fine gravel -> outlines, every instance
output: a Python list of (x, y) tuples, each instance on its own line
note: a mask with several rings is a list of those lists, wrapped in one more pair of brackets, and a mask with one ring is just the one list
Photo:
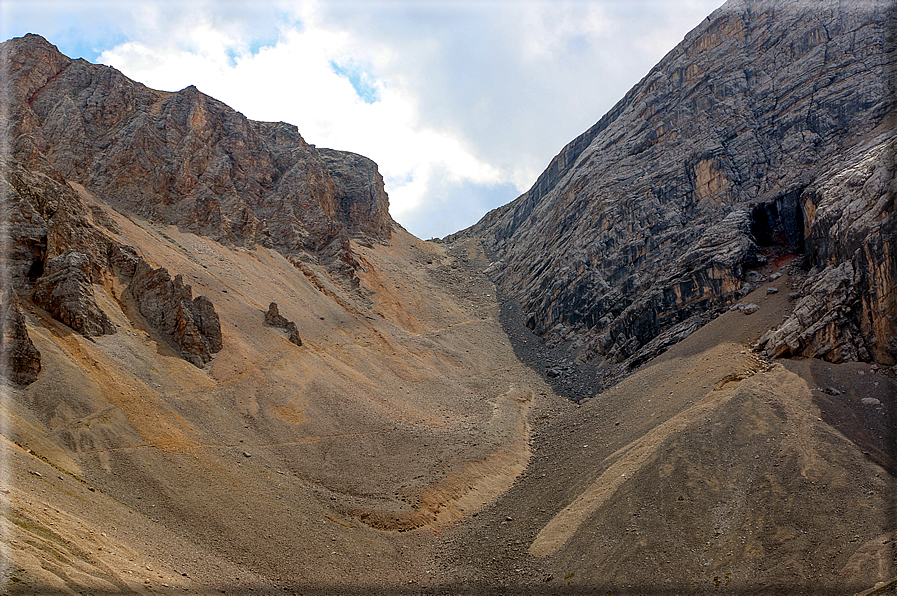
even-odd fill
[[(390, 244), (359, 245), (361, 293), (343, 288), (312, 267), (302, 272), (272, 251), (225, 248), (198, 237), (113, 214), (125, 237), (153, 261), (190, 276), (196, 292), (209, 295), (221, 317), (225, 347), (203, 371), (183, 361), (121, 311), (113, 317), (120, 332), (93, 342), (62, 332), (36, 309), (28, 310), (30, 331), (46, 365), (37, 382), (4, 400), (4, 589), (11, 594), (710, 594), (854, 594), (894, 577), (894, 371), (858, 363), (838, 365), (812, 360), (769, 361), (751, 346), (790, 310), (788, 271), (743, 300), (760, 308), (726, 312), (607, 390), (575, 365), (554, 361), (555, 352), (523, 325), (515, 305), (503, 301), (484, 272), (489, 263), (475, 238), (446, 243), (421, 242), (398, 230)], [(301, 348), (263, 320), (272, 300), (304, 339)], [(110, 313), (115, 299), (100, 295)]]

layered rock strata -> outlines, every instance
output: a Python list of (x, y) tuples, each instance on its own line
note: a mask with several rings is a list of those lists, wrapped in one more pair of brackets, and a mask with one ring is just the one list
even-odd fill
[[(480, 235), (495, 260), (489, 273), (528, 315), (528, 325), (551, 343), (563, 343), (576, 358), (596, 365), (610, 383), (708, 319), (706, 314), (733, 302), (754, 287), (770, 267), (794, 254), (806, 253), (805, 266), (824, 275), (846, 262), (851, 267), (852, 307), (841, 309), (822, 283), (805, 287), (806, 300), (818, 302), (809, 318), (796, 317), (784, 335), (770, 344), (772, 351), (894, 363), (893, 334), (893, 172), (878, 160), (893, 130), (894, 95), (889, 85), (894, 68), (894, 14), (886, 1), (847, 6), (833, 1), (820, 3), (731, 0), (697, 27), (592, 128), (564, 148), (530, 190), (515, 201), (490, 213), (464, 234)], [(844, 319), (811, 331), (819, 313), (836, 311)], [(852, 166), (847, 164), (881, 163), (875, 171)]]

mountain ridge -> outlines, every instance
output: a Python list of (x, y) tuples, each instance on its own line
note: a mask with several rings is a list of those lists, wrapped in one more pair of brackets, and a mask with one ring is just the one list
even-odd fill
[[(824, 154), (813, 177), (802, 168), (775, 173), (763, 201), (727, 202), (735, 166), (755, 154), (716, 150), (686, 160), (665, 152), (671, 135), (718, 133), (709, 109), (676, 112), (679, 129), (665, 130), (670, 111), (652, 95), (664, 86), (665, 69), (653, 68), (618, 115), (552, 162), (557, 168), (513, 237), (498, 234), (521, 203), (497, 210), (473, 228), (440, 242), (417, 240), (392, 221), (375, 164), (355, 154), (311, 147), (290, 124), (252, 122), (192, 87), (173, 94), (142, 89), (112, 69), (66, 59), (45, 40), (31, 38), (1, 45), (12, 101), (0, 183), (4, 215), (3, 374), (0, 439), (3, 590), (13, 594), (534, 594), (630, 593), (843, 594), (892, 590), (896, 571), (893, 511), (897, 380), (893, 366), (856, 361), (889, 354), (893, 221), (893, 135), (880, 86), (859, 88), (835, 79), (835, 118), (869, 120), (845, 141), (823, 121), (833, 144), (819, 148), (801, 127), (789, 160)], [(741, 56), (729, 44), (752, 22), (776, 63), (784, 79), (807, 83), (807, 65), (828, 65), (821, 19), (779, 4), (738, 0), (715, 12), (686, 39), (705, 61), (699, 91)], [(641, 282), (670, 283), (671, 326), (628, 324), (633, 335), (606, 354), (584, 359), (594, 338), (574, 328), (550, 327), (525, 293), (538, 286), (549, 315), (587, 320), (612, 299), (637, 298)], [(839, 21), (886, 71), (892, 53), (878, 35), (888, 22), (846, 6)], [(608, 131), (622, 134), (624, 168), (604, 167)], [(571, 272), (595, 271), (608, 269), (604, 296), (587, 283), (570, 286)], [(592, 192), (669, 175), (641, 196)], [(781, 104), (773, 125), (809, 121)], [(579, 236), (581, 255), (568, 242), (591, 225), (601, 236)], [(642, 234), (657, 243), (653, 253), (632, 239)], [(629, 129), (634, 110), (650, 116)], [(692, 92), (698, 106), (716, 96)], [(686, 187), (697, 207), (675, 194)], [(840, 358), (805, 357), (806, 349)], [(256, 165), (246, 147), (262, 149)], [(782, 92), (801, 95), (802, 83)]]

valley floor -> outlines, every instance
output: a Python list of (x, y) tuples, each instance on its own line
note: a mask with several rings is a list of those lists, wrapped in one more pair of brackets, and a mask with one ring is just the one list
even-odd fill
[[(488, 263), (475, 239), (446, 244), (421, 242), (399, 230), (389, 245), (354, 246), (362, 266), (359, 292), (341, 286), (312, 263), (298, 268), (273, 251), (226, 248), (199, 237), (116, 215), (125, 240), (155, 264), (190, 279), (196, 293), (209, 295), (221, 317), (225, 347), (204, 370), (182, 361), (134, 315), (119, 288), (107, 287), (104, 304), (119, 326), (118, 333), (88, 342), (32, 307), (27, 314), (30, 333), (46, 364), (37, 383), (5, 392), (2, 440), (3, 591), (18, 594), (855, 594), (889, 581), (878, 593), (895, 592), (894, 407), (897, 388), (892, 371), (861, 364), (834, 365), (814, 360), (766, 361), (749, 346), (788, 311), (788, 275), (744, 300), (761, 306), (757, 313), (727, 312), (611, 389), (575, 403), (555, 393), (540, 364), (544, 348), (513, 316), (482, 271)], [(298, 327), (304, 346), (295, 347), (280, 330), (262, 324), (270, 301)]]

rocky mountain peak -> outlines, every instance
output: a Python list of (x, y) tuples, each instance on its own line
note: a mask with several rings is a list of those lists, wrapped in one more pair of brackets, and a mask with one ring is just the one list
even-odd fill
[[(388, 240), (391, 228), (387, 197), (375, 164), (331, 150), (324, 154), (304, 141), (298, 131), (276, 124), (255, 122), (191, 85), (175, 93), (152, 90), (125, 77), (115, 69), (65, 57), (38, 35), (5, 42), (2, 51), (9, 65), (14, 114), (24, 114), (14, 133), (32, 137), (53, 168), (67, 179), (81, 183), (122, 209), (233, 243), (258, 243), (284, 250), (318, 252), (338, 241), (344, 254), (348, 237), (364, 233), (376, 240)], [(364, 174), (348, 176), (353, 166), (338, 167), (339, 189), (327, 166), (342, 161), (360, 166)], [(362, 219), (374, 215), (373, 223)]]

